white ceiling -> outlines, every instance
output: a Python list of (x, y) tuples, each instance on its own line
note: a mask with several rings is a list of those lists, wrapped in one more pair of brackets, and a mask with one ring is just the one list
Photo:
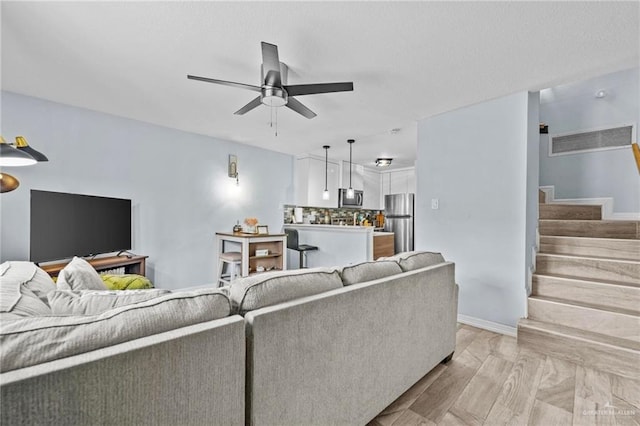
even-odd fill
[[(416, 147), (416, 120), (464, 106), (524, 90), (537, 90), (639, 65), (639, 2), (85, 2), (1, 2), (2, 41), (1, 89), (197, 133), (294, 154), (310, 153), (324, 156), (322, 145), (331, 144), (330, 158), (348, 159), (348, 138), (355, 138), (354, 162), (370, 166), (378, 156), (394, 157), (394, 167), (413, 165)], [(262, 106), (240, 117), (232, 113), (256, 96), (254, 92), (188, 80), (187, 74), (260, 85), (261, 40), (278, 45), (281, 60), (289, 66), (289, 84), (354, 81), (354, 92), (304, 96), (297, 98), (319, 115), (311, 121), (286, 108), (278, 109), (278, 137), (269, 126), (269, 108)], [(402, 129), (396, 135), (389, 134), (392, 128)]]

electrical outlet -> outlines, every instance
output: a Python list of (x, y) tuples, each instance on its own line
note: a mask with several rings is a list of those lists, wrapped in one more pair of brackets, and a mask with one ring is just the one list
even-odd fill
[(435, 198), (431, 199), (431, 208), (435, 210), (438, 209), (439, 209), (439, 200), (438, 198)]

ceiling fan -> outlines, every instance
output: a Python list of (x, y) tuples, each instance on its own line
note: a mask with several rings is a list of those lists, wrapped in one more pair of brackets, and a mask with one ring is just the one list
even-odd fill
[(326, 93), (348, 91), (353, 91), (353, 82), (347, 82), (291, 85), (287, 84), (288, 67), (279, 60), (277, 45), (261, 42), (263, 62), (261, 68), (261, 85), (257, 86), (191, 75), (186, 75), (189, 79), (224, 85), (258, 92), (261, 94), (233, 114), (242, 115), (262, 104), (272, 107), (278, 107), (285, 106), (309, 119), (317, 115), (293, 96), (297, 96)]

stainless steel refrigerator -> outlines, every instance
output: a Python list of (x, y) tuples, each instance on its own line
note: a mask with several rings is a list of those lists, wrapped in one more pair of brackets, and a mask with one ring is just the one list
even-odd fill
[(385, 223), (384, 230), (390, 232), (394, 232), (395, 253), (410, 251), (414, 250), (414, 193), (402, 193), (400, 194), (391, 194), (385, 196)]

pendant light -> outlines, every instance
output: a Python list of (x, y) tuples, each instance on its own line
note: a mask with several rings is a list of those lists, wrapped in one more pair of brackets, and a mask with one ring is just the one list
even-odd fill
[(26, 166), (34, 164), (37, 162), (32, 156), (25, 152), (19, 150), (13, 147), (5, 142), (4, 138), (0, 137), (0, 166)]
[(26, 140), (23, 136), (16, 136), (16, 148), (20, 151), (25, 152), (32, 156), (37, 162), (45, 162), (49, 161), (47, 157), (42, 153), (36, 150), (29, 145)]
[(18, 179), (11, 175), (3, 172), (0, 175), (0, 193), (10, 192), (16, 189), (19, 185)]
[(323, 148), (325, 151), (325, 187), (322, 196), (323, 200), (329, 200), (330, 198), (330, 194), (328, 188), (328, 149), (331, 147), (328, 145), (324, 145)]
[(350, 153), (349, 162), (349, 188), (347, 189), (347, 193), (346, 198), (351, 199), (353, 199), (355, 195), (354, 192), (352, 185), (352, 146), (355, 141), (354, 139), (350, 139), (347, 141), (349, 144), (349, 155)]

